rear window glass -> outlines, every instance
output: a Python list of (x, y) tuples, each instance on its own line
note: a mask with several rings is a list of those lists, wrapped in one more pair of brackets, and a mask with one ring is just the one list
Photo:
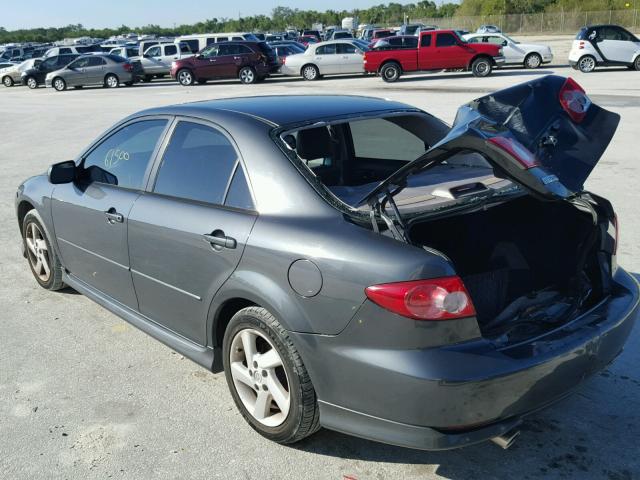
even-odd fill
[[(108, 58), (116, 63), (125, 63), (127, 60), (121, 56), (113, 54), (109, 54), (111, 55), (107, 55)], [(130, 55), (132, 54), (130, 53), (129, 53)]]
[(265, 42), (261, 42), (257, 44), (260, 51), (266, 54), (272, 54), (273, 52), (273, 50), (271, 46), (270, 46)]
[[(369, 158), (393, 160), (412, 161), (425, 153), (425, 142), (414, 134), (393, 123), (383, 119), (370, 119), (350, 123), (351, 134), (353, 141), (355, 156), (361, 158)], [(389, 140), (393, 138), (393, 144)]]

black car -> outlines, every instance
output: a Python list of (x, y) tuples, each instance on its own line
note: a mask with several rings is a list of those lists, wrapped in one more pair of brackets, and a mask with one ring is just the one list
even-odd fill
[(50, 57), (43, 61), (37, 66), (27, 70), (22, 73), (21, 78), (22, 84), (34, 89), (41, 85), (44, 85), (46, 76), (49, 73), (61, 69), (79, 56), (78, 54), (64, 54)]

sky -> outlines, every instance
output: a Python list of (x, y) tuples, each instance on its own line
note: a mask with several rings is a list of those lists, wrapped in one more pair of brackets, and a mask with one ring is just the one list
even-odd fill
[[(241, 0), (234, 1), (207, 0), (110, 0), (106, 1), (84, 0), (31, 0), (27, 1), (13, 0), (1, 0), (5, 5), (0, 11), (0, 25), (8, 30), (39, 27), (58, 27), (79, 23), (87, 27), (116, 27), (124, 24), (132, 27), (150, 24), (158, 24), (164, 27), (183, 24), (189, 24), (206, 19), (213, 18), (248, 16), (258, 14), (269, 14), (274, 7), (279, 6), (302, 9), (326, 10), (359, 9), (386, 2), (387, 0)], [(411, 3), (407, 0), (393, 0), (399, 3)]]

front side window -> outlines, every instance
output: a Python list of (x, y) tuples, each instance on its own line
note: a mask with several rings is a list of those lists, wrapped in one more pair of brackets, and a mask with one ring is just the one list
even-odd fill
[(147, 51), (147, 55), (153, 57), (160, 56), (161, 54), (161, 50), (160, 46), (154, 46), (156, 47), (152, 47), (148, 50)]
[(498, 36), (489, 36), (488, 39), (488, 43), (499, 45), (502, 45), (505, 41), (504, 39)]
[(234, 45), (233, 45), (224, 44), (219, 46), (217, 56), (222, 56), (231, 55), (233, 54), (233, 50), (235, 50)]
[(86, 58), (80, 58), (69, 65), (69, 67), (75, 69), (86, 68), (89, 64), (89, 58), (85, 57)]
[(449, 33), (438, 33), (437, 36), (436, 43), (436, 47), (447, 47), (454, 46), (457, 44), (456, 37), (453, 35)]
[(60, 48), (59, 53), (62, 54), (68, 54), (72, 53), (72, 50), (69, 48)]
[(84, 180), (111, 184), (126, 188), (137, 189), (142, 189), (146, 170), (156, 145), (166, 126), (167, 120), (148, 120), (132, 123), (122, 128), (107, 138), (89, 153), (82, 162), (83, 170), (82, 176)]
[(201, 55), (205, 58), (210, 58), (214, 57), (218, 55), (218, 51), (220, 47), (219, 45), (212, 45), (212, 46), (205, 48), (201, 53)]
[(153, 192), (169, 196), (215, 204), (223, 204), (227, 186), (238, 160), (238, 156), (235, 149), (227, 137), (217, 130), (211, 127), (196, 123), (181, 121), (175, 128), (160, 165)]

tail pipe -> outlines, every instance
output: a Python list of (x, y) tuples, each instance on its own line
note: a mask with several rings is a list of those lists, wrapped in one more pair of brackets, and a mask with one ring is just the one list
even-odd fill
[(503, 449), (507, 449), (511, 447), (520, 433), (520, 430), (515, 429), (498, 436), (491, 438), (491, 441), (499, 446)]

